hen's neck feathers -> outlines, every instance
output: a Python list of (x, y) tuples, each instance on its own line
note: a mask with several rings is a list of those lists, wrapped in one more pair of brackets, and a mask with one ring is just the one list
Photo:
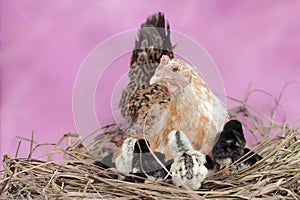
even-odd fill
[[(178, 104), (184, 104), (190, 106), (192, 106), (193, 109), (198, 108), (199, 110), (199, 103), (203, 103), (206, 110), (204, 111), (211, 111), (211, 106), (207, 105), (207, 104), (211, 103), (212, 99), (212, 94), (208, 86), (205, 82), (201, 76), (194, 67), (190, 66), (189, 65), (189, 70), (191, 74), (191, 83), (183, 87), (180, 87), (174, 94), (175, 97), (178, 102)], [(200, 107), (200, 111), (203, 111), (202, 107), (201, 109)]]

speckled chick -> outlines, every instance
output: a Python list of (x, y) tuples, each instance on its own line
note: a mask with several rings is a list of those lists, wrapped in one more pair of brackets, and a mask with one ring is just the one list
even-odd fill
[(169, 133), (168, 138), (168, 145), (171, 151), (172, 155), (174, 159), (174, 163), (172, 164), (170, 172), (171, 172), (173, 184), (177, 186), (181, 186), (185, 185), (193, 190), (198, 190), (201, 186), (201, 184), (205, 178), (208, 174), (208, 169), (203, 165), (207, 162), (204, 154), (200, 152), (193, 149), (192, 145), (187, 137), (183, 131), (174, 130)]

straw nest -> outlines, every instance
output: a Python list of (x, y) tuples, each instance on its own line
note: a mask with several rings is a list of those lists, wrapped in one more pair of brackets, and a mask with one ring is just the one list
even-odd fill
[[(4, 170), (1, 171), (0, 188), (1, 199), (207, 199), (300, 199), (300, 134), (299, 127), (276, 123), (272, 118), (256, 110), (244, 102), (235, 100), (241, 105), (230, 110), (230, 115), (242, 121), (245, 128), (257, 138), (258, 142), (251, 148), (265, 158), (254, 165), (229, 176), (223, 175), (219, 172), (207, 177), (199, 191), (192, 191), (186, 188), (178, 188), (168, 183), (146, 183), (140, 184), (121, 181), (110, 177), (111, 173), (120, 174), (115, 169), (102, 169), (92, 165), (93, 157), (89, 155), (83, 146), (80, 142), (80, 137), (76, 134), (68, 134), (64, 137), (68, 142), (68, 148), (61, 148), (62, 140), (56, 144), (53, 144), (54, 151), (47, 153), (48, 160), (36, 159), (31, 156), (37, 148), (41, 148), (44, 144), (39, 144), (35, 148), (31, 142), (32, 152), (28, 158), (14, 158), (5, 154), (3, 161)], [(59, 161), (54, 161), (51, 157), (55, 154), (59, 154), (65, 156)]]

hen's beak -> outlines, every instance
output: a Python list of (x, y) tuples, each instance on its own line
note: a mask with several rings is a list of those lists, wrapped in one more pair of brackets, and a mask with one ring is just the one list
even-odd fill
[(160, 77), (155, 75), (154, 74), (150, 80), (150, 85), (160, 82)]

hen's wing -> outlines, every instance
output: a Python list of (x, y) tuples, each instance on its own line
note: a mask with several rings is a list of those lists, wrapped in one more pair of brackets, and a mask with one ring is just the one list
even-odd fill
[(131, 123), (127, 132), (131, 135), (140, 135), (143, 133), (147, 135), (154, 135), (159, 133), (164, 126), (164, 120), (168, 113), (170, 103), (171, 95), (167, 92), (165, 90), (162, 86), (156, 84), (152, 85), (143, 85), (135, 91), (135, 93), (131, 96), (127, 105), (128, 113), (131, 118)]
[[(160, 61), (161, 55), (167, 55), (173, 58), (173, 47), (170, 40), (170, 29), (169, 24), (165, 22), (164, 15), (159, 12), (152, 15), (147, 18), (146, 22), (141, 25), (141, 29), (139, 31), (138, 38), (135, 43), (135, 47), (131, 59), (131, 65), (130, 69), (129, 74), (130, 81), (125, 90), (123, 91), (119, 106), (120, 106), (122, 116), (130, 120), (130, 118), (137, 119), (137, 112), (140, 108), (141, 104), (144, 99), (136, 99), (139, 94), (135, 95), (137, 93), (142, 90), (149, 90), (162, 88), (161, 86), (149, 86), (149, 82), (155, 71)], [(151, 91), (155, 94), (156, 94), (156, 91)], [(145, 98), (146, 102), (147, 100), (146, 96)], [(151, 87), (148, 89), (146, 88)]]
[[(141, 125), (147, 116), (152, 118), (154, 113), (159, 113), (159, 108), (152, 105), (161, 105), (165, 107), (165, 105), (169, 100), (168, 94), (164, 92), (164, 87), (159, 85), (153, 86), (149, 86), (149, 80), (153, 75), (160, 61), (161, 55), (167, 55), (173, 58), (173, 47), (170, 40), (170, 28), (168, 23), (166, 23), (164, 15), (159, 12), (148, 17), (146, 21), (141, 26), (132, 55), (130, 65), (130, 70), (128, 75), (130, 79), (129, 83), (123, 91), (119, 104), (122, 116), (126, 119), (124, 121), (126, 125), (123, 124), (122, 129), (115, 126), (116, 130), (109, 131), (109, 134), (103, 134), (95, 138), (90, 142), (89, 151), (99, 160), (106, 156), (108, 152), (114, 151), (116, 153), (126, 137), (127, 137), (127, 133), (124, 129), (130, 128), (131, 135), (142, 131)], [(132, 127), (134, 123), (139, 123), (139, 126)], [(152, 107), (151, 111), (147, 109)]]

